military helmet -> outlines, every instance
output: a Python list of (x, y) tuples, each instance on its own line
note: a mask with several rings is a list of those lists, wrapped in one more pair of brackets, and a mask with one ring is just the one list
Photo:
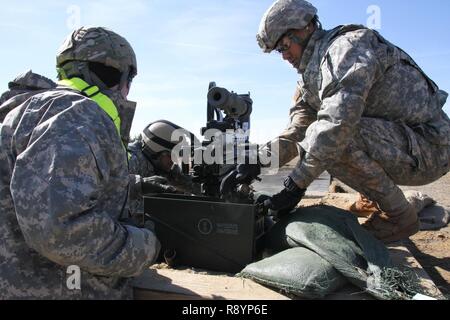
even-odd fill
[(170, 153), (174, 147), (180, 142), (176, 141), (172, 141), (172, 134), (177, 130), (182, 129), (182, 128), (171, 122), (164, 120), (159, 120), (148, 125), (143, 131), (141, 135), (142, 140), (143, 144), (143, 149), (144, 153), (148, 156), (153, 157), (165, 151)]
[(304, 0), (278, 0), (269, 8), (262, 18), (257, 36), (257, 40), (259, 45), (263, 51), (269, 53), (274, 49), (281, 38), (289, 29), (303, 29), (313, 20), (317, 13), (317, 9), (310, 3)]
[(135, 53), (128, 41), (113, 31), (100, 27), (82, 27), (68, 36), (60, 48), (57, 54), (57, 67), (61, 77), (61, 70), (69, 77), (80, 75), (89, 77), (90, 75), (86, 73), (86, 64), (91, 63), (97, 63), (117, 70), (127, 78), (133, 78), (137, 73), (137, 62)]

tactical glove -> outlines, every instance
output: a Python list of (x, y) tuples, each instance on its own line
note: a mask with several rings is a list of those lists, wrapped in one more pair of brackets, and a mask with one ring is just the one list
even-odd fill
[(287, 177), (284, 183), (285, 188), (280, 193), (276, 194), (269, 199), (265, 199), (262, 197), (258, 200), (264, 204), (264, 206), (274, 211), (289, 211), (295, 208), (302, 199), (306, 193), (306, 189), (300, 189), (297, 185), (292, 179), (293, 178)]
[(154, 177), (150, 177), (142, 178), (141, 182), (142, 192), (143, 194), (160, 193), (177, 193), (178, 191), (175, 187), (168, 184), (169, 183), (167, 179), (162, 177), (156, 176), (152, 176)]

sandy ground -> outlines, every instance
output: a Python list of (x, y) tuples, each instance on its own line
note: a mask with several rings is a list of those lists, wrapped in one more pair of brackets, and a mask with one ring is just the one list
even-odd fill
[[(419, 233), (407, 240), (403, 241), (404, 244), (420, 263), (438, 287), (446, 297), (450, 299), (450, 226), (437, 231), (424, 231)], [(439, 203), (437, 204), (450, 208), (450, 174), (432, 184), (421, 187), (402, 187), (403, 191), (412, 190), (419, 191), (430, 196)], [(307, 206), (321, 204), (331, 205), (345, 209), (350, 204), (357, 198), (356, 194), (326, 194), (322, 197), (313, 197), (303, 200), (301, 206)]]
[[(450, 299), (450, 226), (438, 231), (433, 231), (421, 232), (414, 236), (408, 241), (405, 242), (408, 248), (422, 265), (427, 272), (442, 292)], [(433, 198), (441, 205), (450, 208), (450, 173), (440, 180), (425, 187), (401, 188), (407, 190), (416, 190), (427, 194)]]

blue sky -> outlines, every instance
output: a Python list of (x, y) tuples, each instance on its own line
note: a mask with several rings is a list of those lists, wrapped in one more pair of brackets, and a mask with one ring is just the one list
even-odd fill
[[(130, 0), (126, 1), (112, 0), (68, 1), (63, 0), (13, 1), (0, 0), (0, 38), (2, 42), (0, 84), (1, 91), (6, 90), (7, 83), (19, 73), (29, 69), (55, 79), (55, 53), (64, 39), (75, 25), (96, 25), (108, 27), (126, 37), (134, 47), (138, 57), (139, 72), (129, 97), (139, 103), (132, 130), (135, 135), (149, 122), (160, 119), (168, 119), (198, 134), (206, 118), (206, 94), (209, 81), (215, 81), (220, 85), (241, 93), (251, 92), (254, 103), (252, 140), (261, 143), (276, 136), (287, 124), (290, 105), (298, 74), (276, 54), (269, 55), (261, 53), (255, 39), (261, 17), (273, 0), (194, 0), (186, 1), (164, 0)], [(319, 10), (319, 15), (325, 28), (331, 28), (339, 24), (354, 23), (368, 24), (374, 12), (367, 9), (373, 4), (380, 9), (380, 32), (388, 39), (407, 51), (442, 89), (450, 92), (450, 26), (447, 21), (450, 10), (450, 1), (434, 0), (423, 1), (391, 0), (312, 0)], [(448, 102), (444, 110), (450, 115), (450, 106)]]

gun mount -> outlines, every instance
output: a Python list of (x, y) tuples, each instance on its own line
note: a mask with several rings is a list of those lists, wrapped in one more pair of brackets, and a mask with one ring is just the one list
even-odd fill
[[(219, 163), (210, 164), (202, 163), (192, 163), (194, 182), (202, 184), (203, 195), (210, 197), (219, 199), (221, 198), (220, 189), (221, 180), (236, 167), (237, 159), (241, 157), (240, 153), (248, 151), (249, 139), (250, 120), (253, 102), (249, 94), (237, 94), (224, 88), (218, 87), (215, 82), (210, 82), (207, 97), (207, 126), (201, 129), (201, 133), (205, 138), (202, 144), (203, 150), (214, 145), (213, 156), (216, 152), (224, 155), (223, 160)], [(247, 203), (253, 203), (253, 201), (250, 187), (242, 186), (232, 198), (230, 202)], [(207, 134), (209, 130), (216, 130), (216, 134), (212, 136)], [(199, 150), (191, 150), (193, 154)]]
[[(248, 146), (249, 142), (250, 117), (252, 112), (252, 100), (249, 94), (240, 95), (223, 88), (217, 87), (215, 83), (211, 82), (208, 89), (207, 120), (206, 126), (200, 130), (206, 140), (196, 145), (192, 143), (195, 139), (191, 136), (191, 145), (187, 151), (191, 154), (191, 166), (183, 164), (183, 172), (193, 176), (193, 182), (201, 184), (203, 197), (174, 195), (156, 195), (144, 197), (145, 214), (155, 225), (155, 232), (162, 245), (162, 256), (168, 264), (182, 265), (226, 272), (238, 272), (248, 264), (258, 259), (261, 251), (265, 229), (265, 218), (267, 211), (263, 206), (254, 204), (253, 191), (250, 186), (242, 185), (231, 198), (223, 199), (220, 193), (220, 186), (222, 179), (235, 169), (239, 153), (248, 149), (238, 147), (241, 145)], [(222, 155), (224, 161), (220, 163), (206, 163), (203, 156), (206, 151)], [(198, 154), (202, 155), (200, 163), (195, 161)], [(209, 129), (214, 129), (215, 134), (209, 135)], [(236, 131), (247, 132), (240, 136)]]

